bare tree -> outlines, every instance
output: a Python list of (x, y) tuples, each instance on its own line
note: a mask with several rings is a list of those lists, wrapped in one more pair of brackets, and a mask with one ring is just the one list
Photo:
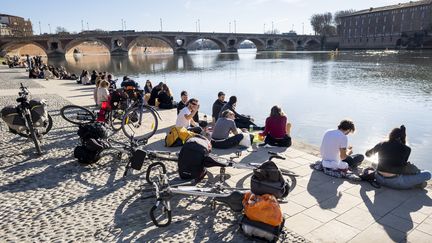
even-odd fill
[(336, 27), (341, 24), (341, 17), (346, 16), (344, 15), (348, 15), (356, 11), (353, 9), (348, 9), (350, 10), (345, 10), (337, 11), (334, 15), (334, 21), (333, 19), (335, 26), (336, 24)]
[(66, 28), (58, 26), (57, 26), (55, 30), (55, 33), (58, 33), (56, 34), (61, 33), (67, 33), (68, 32)]
[(332, 35), (336, 34), (336, 30), (335, 28), (332, 24), (332, 19), (333, 21), (332, 14), (329, 12), (322, 14), (316, 14), (312, 15), (311, 20), (311, 24), (315, 33), (315, 34), (322, 35)]

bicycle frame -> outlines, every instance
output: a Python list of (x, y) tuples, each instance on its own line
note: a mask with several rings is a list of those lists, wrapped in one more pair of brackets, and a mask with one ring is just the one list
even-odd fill
[[(155, 205), (150, 210), (150, 216), (153, 223), (159, 227), (164, 227), (169, 225), (172, 221), (171, 204), (170, 200), (174, 194), (183, 195), (203, 197), (207, 197), (211, 198), (211, 208), (213, 211), (216, 207), (216, 202), (221, 202), (226, 204), (234, 211), (242, 211), (242, 205), (240, 209), (237, 205), (231, 204), (230, 199), (236, 197), (235, 202), (239, 202), (243, 198), (243, 194), (237, 191), (232, 190), (229, 194), (225, 190), (230, 189), (223, 186), (222, 183), (216, 183), (213, 187), (207, 188), (200, 188), (190, 185), (193, 185), (192, 181), (186, 182), (170, 186), (168, 178), (166, 168), (163, 163), (159, 162), (150, 165), (147, 170), (146, 175), (146, 179), (149, 180), (150, 174), (153, 167), (161, 166), (162, 170), (160, 174), (156, 175), (156, 180), (154, 180), (152, 184), (154, 188), (156, 200)], [(163, 207), (162, 213), (166, 213), (167, 218), (167, 223), (160, 223), (155, 216), (155, 211), (162, 205)]]

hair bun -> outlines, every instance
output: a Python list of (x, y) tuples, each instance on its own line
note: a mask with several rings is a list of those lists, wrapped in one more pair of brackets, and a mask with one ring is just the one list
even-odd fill
[(400, 128), (404, 133), (406, 130), (405, 126), (403, 125), (401, 125)]

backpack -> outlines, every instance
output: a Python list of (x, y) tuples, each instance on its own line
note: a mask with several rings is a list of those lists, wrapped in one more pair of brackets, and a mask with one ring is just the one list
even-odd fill
[(362, 181), (365, 181), (369, 182), (372, 186), (376, 188), (380, 188), (381, 187), (379, 183), (376, 181), (375, 176), (376, 171), (375, 169), (371, 167), (366, 167), (359, 176), (360, 177)]
[(74, 152), (74, 157), (77, 158), (79, 163), (86, 164), (86, 165), (95, 163), (96, 162), (100, 159), (100, 151), (92, 151), (88, 149), (87, 148), (87, 147), (83, 145), (78, 145), (80, 146), (75, 147)]
[(113, 110), (114, 109), (120, 109), (124, 110), (127, 108), (127, 104), (128, 96), (125, 92), (117, 91), (112, 91), (110, 95), (110, 104)]
[(257, 195), (270, 194), (278, 198), (283, 198), (287, 196), (289, 192), (290, 188), (288, 182), (284, 179), (282, 174), (276, 164), (272, 161), (267, 161), (262, 164), (256, 169), (254, 169), (253, 174), (251, 178), (251, 192)]
[(1, 111), (1, 117), (11, 130), (15, 132), (19, 132), (23, 131), (27, 129), (26, 127), (24, 118), (19, 114), (17, 108), (13, 106), (5, 106)]
[(81, 145), (77, 146), (74, 150), (74, 157), (77, 158), (80, 163), (85, 164), (92, 164), (96, 162), (100, 159), (100, 155), (103, 150), (108, 147), (103, 140), (107, 138), (108, 134), (107, 130), (103, 124), (98, 122), (89, 124), (80, 125), (77, 133), (81, 140)]
[(182, 127), (172, 127), (169, 133), (166, 135), (165, 140), (165, 146), (168, 147), (174, 147), (181, 146), (190, 138), (197, 135), (196, 134), (196, 133), (189, 131), (186, 128)]
[(199, 178), (205, 170), (204, 164), (204, 160), (209, 154), (211, 150), (211, 144), (208, 139), (201, 135), (196, 135), (196, 136), (189, 138), (180, 150), (178, 162), (178, 170), (179, 174), (182, 179), (195, 179)]
[(90, 138), (97, 139), (105, 139), (108, 137), (108, 133), (107, 129), (104, 125), (104, 124), (97, 122), (93, 123), (81, 125), (80, 125), (77, 133), (79, 137), (83, 140), (90, 139)]
[(247, 192), (244, 197), (242, 201), (244, 209), (244, 215), (240, 223), (240, 227), (242, 231), (246, 236), (258, 238), (263, 239), (269, 241), (276, 242), (283, 228), (284, 222), (282, 211), (276, 198), (272, 195), (268, 194), (261, 195), (256, 195), (250, 192)]
[(32, 120), (35, 127), (43, 127), (45, 126), (47, 121), (48, 121), (48, 117), (47, 106), (45, 100), (41, 99), (33, 99), (29, 101)]

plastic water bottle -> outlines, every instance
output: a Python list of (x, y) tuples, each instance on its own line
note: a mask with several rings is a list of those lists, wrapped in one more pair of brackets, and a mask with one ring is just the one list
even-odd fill
[(253, 130), (253, 125), (250, 125), (249, 128), (249, 132), (252, 132)]

